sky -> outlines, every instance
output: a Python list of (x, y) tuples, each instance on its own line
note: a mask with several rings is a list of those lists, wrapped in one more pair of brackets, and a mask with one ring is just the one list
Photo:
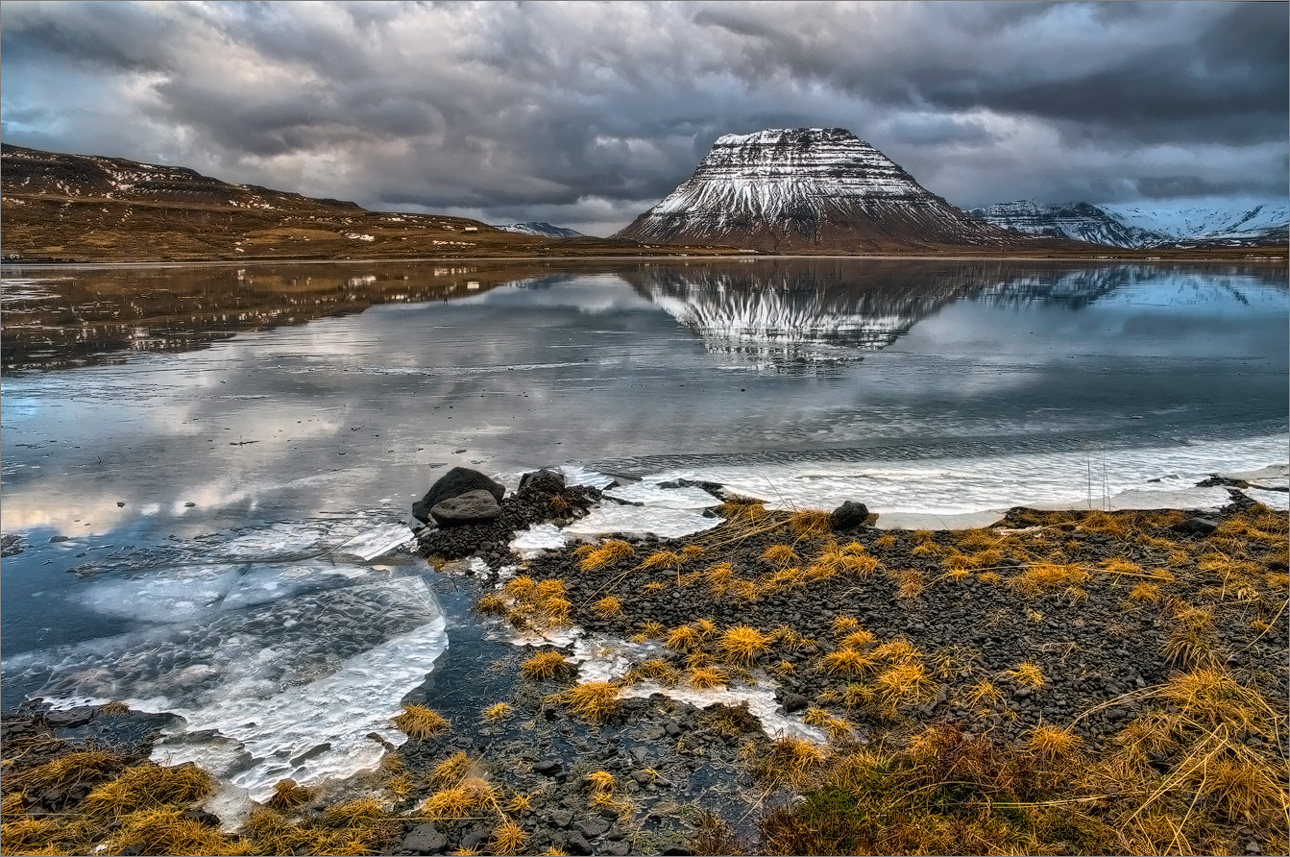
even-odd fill
[(1286, 202), (1290, 177), (1289, 4), (1282, 2), (720, 3), (392, 2), (6, 2), (0, 12), (0, 140), (34, 148), (188, 166), (216, 178), (353, 201), (376, 210), (434, 211), (501, 223), (542, 220), (603, 236), (625, 225), (687, 178), (718, 136), (768, 128), (844, 127), (878, 148), (931, 191), (964, 208), (1017, 199), (1168, 206), (1199, 203)]

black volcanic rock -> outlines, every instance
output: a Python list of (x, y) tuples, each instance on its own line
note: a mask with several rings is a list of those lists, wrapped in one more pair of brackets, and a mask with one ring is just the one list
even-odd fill
[(437, 480), (420, 500), (414, 503), (412, 509), (413, 516), (423, 522), (429, 522), (432, 508), (446, 500), (477, 490), (488, 491), (499, 504), (503, 498), (505, 489), (503, 485), (480, 472), (469, 468), (454, 467)]
[(781, 252), (815, 252), (958, 246), (997, 246), (1032, 242), (975, 219), (919, 186), (900, 166), (847, 130), (835, 129), (768, 130), (748, 135), (727, 135), (718, 139), (691, 178), (614, 237), (650, 243), (723, 244), (741, 248)]

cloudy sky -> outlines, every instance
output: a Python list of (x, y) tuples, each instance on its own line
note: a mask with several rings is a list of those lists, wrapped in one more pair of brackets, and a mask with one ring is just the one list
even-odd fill
[(1284, 2), (968, 3), (395, 3), (52, 3), (5, 2), (0, 18), (0, 138), (37, 148), (185, 165), (222, 179), (353, 200), (370, 208), (448, 212), (495, 222), (546, 220), (601, 235), (622, 226), (685, 179), (718, 135), (774, 127), (828, 126), (849, 128), (905, 167), (924, 186), (963, 208), (1013, 199), (1166, 205), (1201, 200), (1287, 201), (1289, 8)]

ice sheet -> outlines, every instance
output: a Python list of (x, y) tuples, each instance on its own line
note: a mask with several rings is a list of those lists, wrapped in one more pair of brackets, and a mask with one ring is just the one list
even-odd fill
[(549, 523), (543, 523), (518, 532), (510, 543), (510, 548), (519, 555), (526, 558), (538, 555), (544, 550), (557, 550), (565, 546), (567, 539), (560, 529)]
[[(1204, 507), (1227, 502), (1226, 493), (1192, 494), (1191, 487), (1215, 471), (1257, 469), (1290, 456), (1290, 442), (1284, 434), (1229, 441), (1207, 441), (1184, 445), (1121, 450), (1038, 453), (937, 460), (772, 464), (749, 466), (721, 465), (678, 468), (650, 476), (651, 480), (686, 479), (714, 481), (739, 494), (765, 499), (772, 508), (833, 508), (846, 500), (861, 501), (880, 514), (880, 523), (895, 511), (946, 516), (977, 513), (1023, 505), (1051, 508), (1140, 508), (1142, 503)], [(1164, 490), (1186, 489), (1184, 493), (1170, 498)]]
[(1290, 487), (1290, 466), (1285, 463), (1278, 463), (1253, 470), (1230, 472), (1217, 474), (1224, 478), (1235, 480), (1244, 480), (1257, 487), (1266, 489)]
[(360, 534), (351, 539), (340, 547), (337, 552), (344, 555), (356, 556), (361, 559), (369, 561), (392, 551), (412, 541), (414, 536), (405, 524), (386, 524)]
[(643, 481), (609, 489), (604, 492), (606, 496), (629, 503), (661, 508), (678, 509), (702, 509), (714, 507), (722, 502), (706, 491), (696, 487), (663, 488), (654, 482)]
[(595, 536), (609, 533), (642, 534), (652, 533), (664, 538), (676, 538), (710, 529), (722, 523), (723, 519), (716, 517), (705, 517), (692, 511), (654, 506), (644, 507), (615, 505), (598, 505), (585, 517), (570, 524), (563, 532), (577, 536)]
[(1251, 488), (1243, 491), (1249, 497), (1262, 503), (1272, 509), (1283, 511), (1290, 510), (1290, 493), (1282, 491), (1273, 491)]
[(567, 486), (587, 486), (602, 490), (617, 481), (614, 477), (589, 469), (577, 464), (567, 464), (558, 468), (559, 472), (565, 477)]

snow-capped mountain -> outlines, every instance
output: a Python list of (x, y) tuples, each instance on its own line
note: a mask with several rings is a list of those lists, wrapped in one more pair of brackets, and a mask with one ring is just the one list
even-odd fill
[(1290, 222), (1290, 205), (1284, 203), (1270, 204), (1266, 203), (1235, 207), (1219, 205), (1113, 204), (1101, 206), (1104, 210), (1128, 224), (1162, 233), (1173, 241), (1230, 244), (1238, 246), (1285, 243)]
[(970, 209), (971, 214), (997, 226), (1029, 235), (1068, 239), (1102, 245), (1124, 248), (1138, 248), (1158, 245), (1171, 239), (1169, 235), (1132, 224), (1120, 217), (1088, 203), (1056, 204), (1042, 204), (1031, 201), (1017, 201)]
[(783, 252), (821, 252), (1017, 243), (1018, 237), (971, 217), (920, 186), (900, 166), (845, 129), (772, 129), (746, 135), (727, 135), (718, 139), (691, 178), (613, 237), (651, 243), (725, 244), (741, 248)]
[(505, 225), (495, 225), (495, 228), (508, 232), (542, 237), (559, 238), (568, 238), (579, 237), (584, 234), (574, 230), (558, 226), (545, 222), (532, 221)]
[(1087, 203), (1051, 204), (1017, 201), (970, 210), (973, 215), (1000, 227), (1029, 235), (1065, 238), (1111, 247), (1132, 248), (1203, 246), (1263, 246), (1286, 243), (1290, 216), (1290, 206), (1261, 204), (1249, 207), (1144, 205), (1111, 205), (1095, 206)]

